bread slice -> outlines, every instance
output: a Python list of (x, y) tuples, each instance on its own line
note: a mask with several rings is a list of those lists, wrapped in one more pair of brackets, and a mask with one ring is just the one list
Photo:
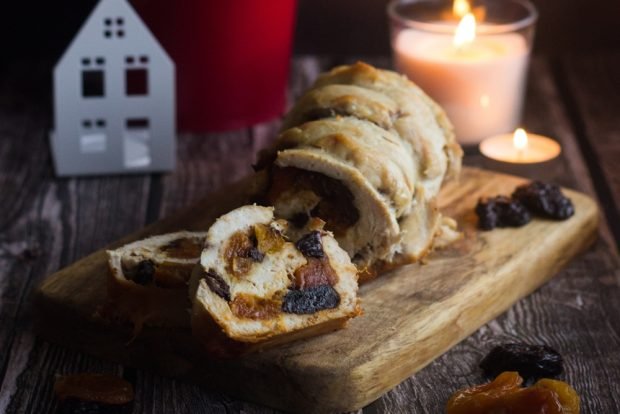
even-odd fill
[(352, 65), (337, 67), (321, 75), (293, 107), (283, 121), (282, 131), (271, 148), (262, 152), (257, 168), (265, 170), (268, 176), (265, 200), (275, 207), (276, 216), (298, 222), (306, 218), (321, 218), (360, 270), (360, 282), (368, 280), (385, 269), (422, 260), (434, 249), (458, 237), (453, 220), (444, 218), (437, 208), (437, 195), (443, 183), (457, 176), (461, 165), (462, 150), (456, 141), (451, 125), (443, 110), (418, 87), (402, 75), (359, 62)]
[(189, 326), (189, 311), (190, 303), (187, 294), (188, 284), (193, 268), (198, 264), (200, 255), (203, 248), (206, 232), (192, 232), (183, 231), (152, 237), (131, 243), (115, 250), (107, 251), (109, 260), (108, 293), (108, 301), (100, 314), (109, 320), (126, 321), (133, 323), (136, 335), (144, 324), (153, 326), (176, 327)]
[(232, 211), (219, 218), (208, 232), (199, 267), (194, 271), (190, 285), (190, 296), (193, 302), (192, 313), (192, 332), (212, 355), (229, 356), (284, 342), (341, 328), (351, 318), (361, 313), (357, 295), (357, 271), (345, 251), (340, 248), (330, 233), (319, 229), (312, 230), (295, 243), (286, 238), (287, 222), (283, 220), (274, 220), (272, 207), (248, 205)]

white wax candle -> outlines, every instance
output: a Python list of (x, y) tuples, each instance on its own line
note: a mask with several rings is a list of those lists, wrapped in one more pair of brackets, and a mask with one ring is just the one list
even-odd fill
[(558, 156), (561, 151), (560, 145), (552, 139), (541, 135), (527, 133), (527, 140), (525, 144), (522, 148), (516, 148), (513, 134), (502, 134), (490, 137), (482, 141), (479, 148), (482, 154), (491, 159), (504, 162), (523, 164), (538, 163), (550, 160)]
[(406, 75), (439, 103), (446, 111), (455, 128), (457, 139), (464, 144), (474, 144), (488, 136), (511, 131), (519, 124), (529, 55), (527, 45), (523, 37), (515, 33), (488, 35), (480, 35), (470, 44), (458, 49), (453, 44), (453, 35), (449, 34), (424, 32), (413, 29), (405, 29), (398, 34), (394, 41), (394, 56), (397, 69)]

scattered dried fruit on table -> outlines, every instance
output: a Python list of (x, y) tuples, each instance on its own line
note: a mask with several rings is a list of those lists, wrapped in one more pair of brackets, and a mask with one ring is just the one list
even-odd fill
[(518, 200), (513, 200), (508, 197), (502, 195), (491, 198), (483, 198), (479, 200), (475, 210), (479, 218), (479, 226), (484, 230), (491, 230), (497, 227), (520, 227), (530, 222), (531, 216), (528, 210)]
[(534, 214), (553, 219), (560, 220), (566, 220), (574, 214), (574, 207), (571, 200), (564, 195), (559, 186), (538, 181), (534, 181), (520, 186), (512, 193), (512, 198), (518, 200), (530, 210)]
[(493, 382), (458, 391), (447, 401), (446, 414), (579, 414), (579, 398), (575, 390), (564, 382), (553, 380), (542, 380), (528, 388), (521, 387), (522, 379), (517, 372), (503, 372)]
[(494, 378), (502, 372), (507, 371), (516, 371), (527, 381), (534, 380), (540, 378), (555, 377), (563, 372), (563, 360), (561, 355), (557, 351), (550, 347), (545, 345), (532, 345), (520, 343), (506, 343), (498, 346), (492, 349), (488, 355), (483, 359), (480, 365), (487, 377)]
[(81, 373), (57, 377), (54, 386), (54, 393), (60, 402), (59, 412), (64, 414), (115, 413), (128, 413), (132, 411), (131, 403), (134, 398), (133, 387), (129, 382), (118, 376), (107, 374)]

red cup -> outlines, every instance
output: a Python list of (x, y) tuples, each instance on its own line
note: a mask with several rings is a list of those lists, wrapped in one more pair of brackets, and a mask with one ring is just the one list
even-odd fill
[(280, 116), (284, 112), (289, 71), (296, 4), (296, 0), (184, 0), (180, 1), (164, 0), (134, 0), (133, 4), (151, 30), (175, 62), (177, 78), (177, 114), (178, 130), (200, 132), (241, 128)]

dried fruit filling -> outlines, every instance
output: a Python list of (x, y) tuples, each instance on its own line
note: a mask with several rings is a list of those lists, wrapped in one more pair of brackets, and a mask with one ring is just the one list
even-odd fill
[[(273, 166), (271, 177), (271, 185), (266, 198), (270, 204), (275, 205), (280, 195), (293, 188), (299, 191), (310, 191), (320, 197), (319, 203), (309, 212), (298, 212), (298, 214), (309, 214), (313, 217), (318, 217), (326, 221), (326, 229), (333, 232), (338, 237), (344, 235), (349, 228), (359, 221), (359, 213), (353, 203), (353, 195), (347, 186), (340, 181), (316, 172), (306, 171), (291, 167), (281, 168)], [(292, 219), (297, 217), (288, 217)]]
[(241, 318), (255, 319), (269, 319), (277, 316), (280, 312), (281, 303), (279, 300), (258, 298), (257, 296), (246, 294), (238, 294), (230, 303), (231, 310), (234, 315)]
[(248, 273), (253, 263), (260, 262), (264, 259), (264, 254), (260, 252), (257, 246), (257, 242), (254, 234), (248, 234), (248, 232), (240, 231), (232, 235), (227, 244), (223, 254), (226, 265), (226, 271), (234, 276), (239, 277), (243, 276)]
[(194, 264), (190, 264), (170, 262), (165, 262), (157, 263), (151, 260), (147, 259), (131, 265), (123, 264), (122, 268), (124, 274), (127, 279), (144, 286), (151, 285), (166, 288), (186, 288), (186, 284), (190, 277)]
[(446, 409), (447, 414), (578, 414), (580, 405), (577, 393), (570, 385), (561, 381), (546, 379), (542, 379), (530, 387), (526, 388), (521, 387), (522, 379), (517, 372), (503, 372), (493, 382), (458, 391), (448, 401)]
[(181, 238), (170, 241), (167, 245), (160, 247), (160, 251), (161, 251), (171, 258), (182, 259), (191, 259), (199, 257), (203, 247), (203, 240), (199, 238)]

